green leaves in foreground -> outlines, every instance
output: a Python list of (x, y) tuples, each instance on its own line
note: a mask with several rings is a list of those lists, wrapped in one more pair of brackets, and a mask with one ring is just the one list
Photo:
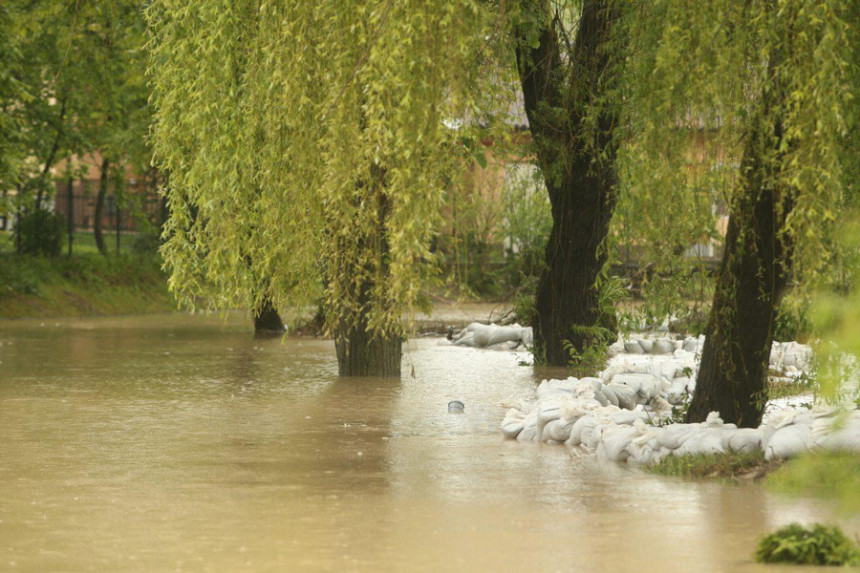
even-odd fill
[(860, 565), (860, 549), (836, 526), (829, 527), (817, 523), (808, 529), (796, 523), (792, 523), (763, 538), (759, 543), (755, 555), (756, 561), (763, 563), (784, 563), (818, 565)]

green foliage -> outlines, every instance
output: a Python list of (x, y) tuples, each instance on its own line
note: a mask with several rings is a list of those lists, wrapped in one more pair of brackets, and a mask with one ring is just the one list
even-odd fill
[(774, 340), (781, 341), (807, 341), (812, 333), (812, 318), (810, 314), (811, 301), (808, 295), (797, 294), (791, 293), (781, 304), (777, 315), (774, 333)]
[[(860, 14), (854, 2), (794, 0), (780, 3), (719, 0), (703, 4), (665, 0), (629, 5), (617, 40), (631, 55), (623, 61), (624, 125), (630, 130), (618, 157), (623, 179), (614, 225), (621, 245), (654, 271), (659, 280), (646, 284), (643, 293), (666, 308), (672, 296), (706, 301), (711, 287), (708, 273), (687, 274), (702, 263), (704, 251), (690, 247), (721, 242), (725, 215), (741, 207), (749, 190), (746, 182), (758, 178), (754, 189), (766, 188), (778, 196), (776, 210), (787, 218), (777, 232), (780, 241), (790, 246), (795, 280), (807, 284), (838, 272), (841, 251), (834, 248), (842, 209), (853, 201), (858, 153), (856, 130), (860, 118), (854, 97), (860, 84), (859, 46)], [(743, 171), (741, 157), (755, 126), (777, 126), (764, 129), (755, 149), (759, 168)], [(805, 329), (804, 317), (789, 310), (780, 320), (781, 334)], [(684, 293), (684, 282), (692, 278), (700, 284)], [(742, 228), (741, 236), (755, 231)]]
[[(445, 220), (437, 241), (440, 265), (447, 274), (447, 283), (462, 293), (491, 298), (519, 299), (534, 295), (534, 279), (539, 276), (544, 264), (545, 245), (552, 225), (549, 202), (540, 172), (529, 163), (522, 163), (516, 154), (520, 149), (504, 150), (505, 143), (498, 143), (492, 147), (502, 153), (510, 153), (509, 161), (502, 162), (495, 158), (485, 169), (475, 169), (461, 182), (452, 182), (447, 191)], [(505, 182), (499, 183), (503, 173)]]
[(616, 334), (607, 328), (599, 326), (589, 326), (573, 325), (573, 335), (582, 342), (577, 347), (568, 340), (563, 341), (563, 347), (570, 356), (568, 365), (578, 377), (594, 375), (605, 367), (608, 356), (608, 346), (616, 340)]
[(45, 262), (42, 258), (34, 260), (30, 257), (23, 257), (15, 255), (2, 255), (2, 264), (0, 264), (0, 296), (14, 294), (36, 295), (40, 294), (40, 286), (45, 275)]
[(343, 2), (233, 1), (160, 0), (150, 3), (146, 13), (152, 30), (150, 70), (157, 116), (153, 134), (158, 166), (170, 172), (169, 212), (162, 252), (171, 275), (170, 286), (189, 307), (202, 295), (213, 307), (258, 306), (266, 295), (278, 308), (317, 300), (322, 289), (329, 328), (364, 321), (373, 332), (403, 333), (402, 317), (420, 303), (422, 286), (434, 273), (431, 241), (438, 231), (445, 187), (469, 161), (468, 153), (454, 153), (463, 134), (445, 126), (445, 120), (465, 117), (472, 103), (465, 97), (476, 73), (476, 57), (490, 21), (477, 2), (465, 0)]
[(532, 321), (536, 311), (536, 292), (539, 276), (531, 276), (529, 277), (524, 277), (519, 288), (515, 291), (513, 306), (513, 311), (518, 323), (527, 326), (533, 326)]
[[(128, 170), (139, 173), (148, 170), (151, 157), (146, 138), (151, 117), (145, 80), (145, 26), (141, 4), (135, 0), (116, 0), (109, 2), (70, 2), (54, 0), (35, 3), (24, 0), (8, 0), (0, 11), (0, 186), (3, 190), (16, 189), (13, 200), (0, 208), (21, 212), (44, 208), (54, 192), (55, 178), (76, 177), (86, 170), (85, 156), (97, 153)], [(70, 159), (63, 170), (58, 172), (59, 162)]]
[(15, 229), (16, 240), (19, 254), (53, 257), (60, 255), (65, 241), (65, 219), (61, 214), (45, 209), (28, 211), (18, 217)]
[(777, 463), (766, 461), (763, 453), (759, 450), (753, 452), (686, 455), (672, 455), (664, 457), (659, 463), (647, 468), (650, 472), (662, 475), (695, 478), (736, 478), (746, 476), (758, 477), (775, 468)]
[(815, 495), (825, 499), (837, 501), (841, 509), (851, 512), (860, 511), (860, 487), (858, 487), (858, 476), (860, 476), (860, 456), (854, 453), (816, 452), (799, 456), (788, 461), (777, 471), (770, 475), (767, 482), (768, 488), (781, 493), (796, 495)]
[(546, 245), (552, 226), (552, 220), (549, 201), (540, 172), (535, 169), (529, 169), (521, 163), (512, 163), (506, 167), (506, 176), (501, 201), (503, 210), (501, 228), (501, 234), (506, 243), (505, 262), (504, 270), (506, 282), (513, 288), (527, 287), (532, 277), (538, 277), (543, 269)]
[(755, 555), (756, 562), (765, 563), (785, 563), (813, 565), (860, 566), (860, 550), (851, 540), (847, 538), (838, 526), (827, 526), (815, 523), (810, 529), (796, 523), (791, 523), (766, 536), (759, 542)]

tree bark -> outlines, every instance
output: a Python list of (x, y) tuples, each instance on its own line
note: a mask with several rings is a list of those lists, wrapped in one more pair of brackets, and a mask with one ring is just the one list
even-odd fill
[(261, 306), (254, 314), (253, 320), (254, 324), (254, 334), (255, 338), (277, 337), (283, 335), (286, 329), (281, 318), (270, 297), (266, 297)]
[(366, 320), (355, 327), (347, 328), (336, 340), (336, 351), (340, 376), (361, 377), (369, 376), (380, 377), (400, 377), (401, 371), (402, 339), (396, 335), (374, 335), (368, 332)]
[(402, 336), (400, 332), (389, 330), (375, 330), (370, 327), (369, 317), (372, 306), (385, 303), (372, 295), (378, 282), (384, 283), (390, 274), (387, 261), (389, 249), (386, 227), (390, 211), (389, 200), (384, 192), (385, 169), (373, 166), (371, 170), (372, 181), (365, 184), (364, 203), (373, 206), (375, 216), (369, 229), (354, 229), (359, 237), (358, 245), (359, 251), (370, 251), (376, 261), (365, 269), (361, 279), (357, 279), (350, 270), (358, 267), (354, 252), (349, 248), (339, 248), (340, 270), (336, 279), (341, 281), (348, 300), (353, 302), (348, 311), (335, 320), (334, 329), (339, 376), (401, 377)]
[(104, 207), (107, 194), (109, 175), (110, 162), (108, 158), (103, 158), (101, 169), (99, 189), (97, 193), (94, 220), (94, 236), (96, 245), (99, 251), (103, 255), (107, 256), (107, 249), (103, 233), (103, 225)]
[(731, 210), (722, 265), (718, 274), (712, 310), (705, 334), (706, 338), (696, 387), (687, 417), (688, 422), (703, 421), (711, 411), (719, 412), (724, 421), (743, 427), (757, 427), (761, 423), (768, 392), (767, 377), (776, 316), (788, 282), (793, 245), (784, 232), (787, 218), (793, 207), (793, 193), (776, 182), (779, 168), (778, 151), (783, 138), (777, 87), (773, 87), (762, 96), (760, 114), (751, 127), (742, 158), (739, 196)]
[[(610, 335), (614, 337), (615, 321), (614, 312), (600, 313), (596, 280), (607, 258), (600, 248), (606, 237), (616, 200), (615, 144), (612, 137), (618, 114), (605, 107), (599, 112), (596, 130), (586, 124), (587, 107), (602, 96), (610, 63), (605, 47), (610, 38), (612, 22), (616, 16), (608, 1), (585, 1), (578, 30), (568, 62), (562, 54), (560, 41), (549, 20), (540, 33), (538, 48), (528, 48), (524, 31), (518, 30), (517, 58), (526, 111), (551, 203), (553, 224), (546, 250), (546, 264), (538, 283), (533, 323), (536, 361), (550, 365), (568, 365), (572, 352), (581, 353), (594, 344), (604, 344)], [(566, 72), (570, 76), (567, 84), (558, 81)]]

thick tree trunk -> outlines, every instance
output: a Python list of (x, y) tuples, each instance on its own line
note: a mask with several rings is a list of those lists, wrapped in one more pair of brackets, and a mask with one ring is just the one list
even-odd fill
[(558, 191), (553, 210), (553, 225), (546, 251), (546, 265), (539, 279), (533, 323), (536, 355), (540, 361), (549, 365), (567, 365), (571, 358), (571, 351), (581, 352), (593, 344), (605, 344), (610, 333), (614, 335), (614, 315), (601, 316), (598, 304), (597, 278), (607, 258), (599, 248), (607, 234), (614, 203), (612, 192), (614, 182), (598, 174), (591, 174), (586, 164), (577, 165), (563, 181), (564, 189)]
[(398, 335), (372, 335), (368, 333), (366, 321), (353, 328), (346, 328), (336, 339), (336, 348), (339, 376), (348, 376), (401, 377), (401, 368), (402, 340)]
[[(604, 1), (585, 1), (578, 30), (568, 62), (549, 18), (541, 32), (538, 47), (529, 49), (525, 32), (520, 33), (517, 58), (527, 115), (552, 206), (553, 225), (546, 251), (546, 265), (538, 284), (533, 324), (536, 360), (549, 365), (567, 365), (571, 359), (571, 351), (578, 354), (595, 344), (603, 345), (615, 329), (615, 314), (607, 310), (603, 317), (598, 306), (597, 279), (606, 259), (599, 249), (607, 235), (615, 203), (615, 146), (612, 133), (617, 120), (616, 113), (606, 108), (598, 114), (597, 128), (589, 126), (585, 115), (590, 104), (600, 97), (608, 78), (604, 77), (610, 65), (605, 48), (615, 14)], [(558, 81), (567, 74), (569, 84)]]
[[(345, 309), (339, 309), (339, 317), (335, 319), (333, 324), (339, 372), (340, 376), (401, 377), (401, 365), (402, 337), (400, 330), (371, 329), (369, 317), (373, 305), (384, 305), (384, 294), (375, 293), (375, 287), (380, 284), (384, 285), (389, 276), (388, 256), (389, 248), (386, 228), (391, 208), (389, 199), (384, 192), (385, 172), (382, 168), (371, 166), (371, 181), (362, 185), (365, 192), (363, 199), (357, 206), (361, 209), (370, 209), (373, 216), (368, 228), (354, 228), (354, 236), (357, 240), (357, 251), (349, 247), (339, 249), (337, 266), (341, 269), (335, 275), (342, 285), (342, 291), (345, 295)], [(364, 260), (360, 253), (372, 253), (372, 261), (363, 263), (358, 261)], [(356, 270), (360, 269), (365, 265), (361, 278), (356, 277)]]
[(277, 337), (283, 335), (286, 329), (280, 316), (269, 297), (266, 297), (261, 306), (254, 314), (253, 320), (254, 322), (254, 335), (256, 338)]
[(108, 158), (104, 158), (101, 166), (100, 183), (96, 199), (94, 222), (94, 237), (97, 248), (102, 255), (107, 255), (107, 249), (103, 233), (103, 223), (104, 209), (108, 186), (110, 162)]
[(777, 182), (778, 159), (774, 159), (783, 137), (778, 108), (778, 95), (775, 88), (762, 96), (762, 114), (751, 127), (742, 160), (739, 196), (731, 211), (722, 265), (719, 273), (696, 387), (687, 418), (690, 423), (704, 420), (710, 411), (717, 411), (725, 421), (744, 427), (755, 427), (760, 424), (767, 399), (767, 373), (776, 316), (787, 285), (791, 265), (792, 245), (784, 233), (786, 220), (793, 206), (792, 193)]

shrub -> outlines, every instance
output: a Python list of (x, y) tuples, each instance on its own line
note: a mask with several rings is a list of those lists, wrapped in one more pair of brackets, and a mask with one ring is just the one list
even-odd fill
[(784, 563), (818, 565), (860, 565), (860, 552), (855, 544), (836, 526), (825, 526), (817, 523), (808, 529), (796, 523), (792, 523), (763, 538), (759, 543), (755, 555), (756, 561), (763, 563)]
[(60, 255), (64, 244), (65, 234), (65, 221), (63, 215), (44, 209), (38, 209), (21, 214), (18, 219), (15, 230), (19, 254), (54, 257)]

